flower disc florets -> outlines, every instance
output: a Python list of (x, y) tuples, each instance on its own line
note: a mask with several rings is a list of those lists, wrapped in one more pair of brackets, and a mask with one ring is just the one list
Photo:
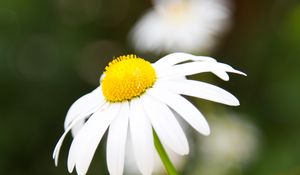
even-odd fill
[(102, 90), (103, 94), (107, 101), (114, 102), (120, 102), (130, 100), (135, 97), (137, 97), (144, 93), (148, 88), (152, 87), (156, 80), (156, 73), (150, 62), (146, 61), (143, 59), (134, 55), (124, 55), (126, 56), (121, 56), (117, 58), (110, 62), (108, 66), (105, 68), (104, 77), (101, 82), (102, 86)]

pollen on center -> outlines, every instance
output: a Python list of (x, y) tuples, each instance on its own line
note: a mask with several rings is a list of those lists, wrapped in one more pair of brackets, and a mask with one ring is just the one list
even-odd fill
[(132, 99), (139, 96), (145, 92), (148, 88), (152, 87), (156, 80), (156, 74), (155, 70), (152, 66), (151, 63), (135, 55), (125, 55), (117, 58), (110, 62), (108, 66), (105, 67), (104, 77), (101, 82), (102, 86), (102, 90), (103, 94), (107, 101), (114, 102), (120, 102)]

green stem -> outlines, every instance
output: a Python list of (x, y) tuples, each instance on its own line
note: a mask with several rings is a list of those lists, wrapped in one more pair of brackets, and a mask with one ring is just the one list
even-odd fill
[(153, 129), (154, 143), (155, 147), (165, 168), (168, 174), (169, 175), (178, 175), (178, 174), (175, 168), (167, 154), (158, 137), (155, 131)]

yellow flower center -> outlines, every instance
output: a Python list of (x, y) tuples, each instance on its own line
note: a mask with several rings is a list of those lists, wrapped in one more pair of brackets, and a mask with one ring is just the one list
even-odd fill
[(108, 66), (105, 67), (104, 77), (101, 82), (102, 86), (102, 90), (103, 94), (107, 101), (114, 102), (120, 102), (133, 99), (135, 97), (137, 97), (144, 93), (148, 88), (152, 87), (156, 80), (156, 73), (150, 62), (146, 61), (143, 59), (134, 55), (125, 55), (117, 58), (110, 62)]

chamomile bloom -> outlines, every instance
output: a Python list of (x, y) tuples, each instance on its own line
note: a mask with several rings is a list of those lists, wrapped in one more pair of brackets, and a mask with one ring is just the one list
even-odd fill
[(238, 99), (228, 92), (216, 86), (202, 82), (193, 80), (188, 80), (185, 76), (200, 73), (207, 72), (211, 72), (224, 80), (229, 80), (228, 72), (245, 75), (226, 64), (220, 63), (210, 57), (196, 56), (185, 53), (173, 53), (162, 58), (153, 64), (135, 55), (127, 55), (118, 57), (109, 63), (100, 79), (100, 85), (93, 91), (78, 99), (70, 108), (67, 114), (64, 125), (65, 131), (56, 145), (53, 156), (57, 165), (60, 150), (63, 141), (67, 133), (72, 130), (74, 138), (70, 147), (67, 164), (70, 173), (75, 167), (78, 175), (84, 175), (87, 171), (97, 147), (107, 129), (108, 131), (106, 153), (106, 157), (108, 169), (111, 175), (119, 175), (123, 173), (126, 140), (130, 133), (134, 155), (139, 169), (142, 174), (148, 175), (152, 173), (155, 149), (153, 135), (153, 130), (156, 132), (159, 139), (165, 147), (167, 147), (179, 155), (186, 155), (189, 151), (189, 147), (187, 139), (181, 127), (175, 117), (171, 109), (175, 111), (188, 123), (199, 132), (205, 135), (210, 135), (210, 130), (208, 124), (200, 111), (181, 95), (187, 95), (233, 106), (239, 105)]
[(231, 7), (230, 0), (153, 0), (154, 8), (150, 9), (137, 23), (131, 31), (131, 41), (135, 49), (144, 52), (159, 52), (168, 53), (176, 51), (191, 52), (199, 52), (206, 53), (212, 50), (217, 43), (218, 39), (229, 29), (231, 21)]

